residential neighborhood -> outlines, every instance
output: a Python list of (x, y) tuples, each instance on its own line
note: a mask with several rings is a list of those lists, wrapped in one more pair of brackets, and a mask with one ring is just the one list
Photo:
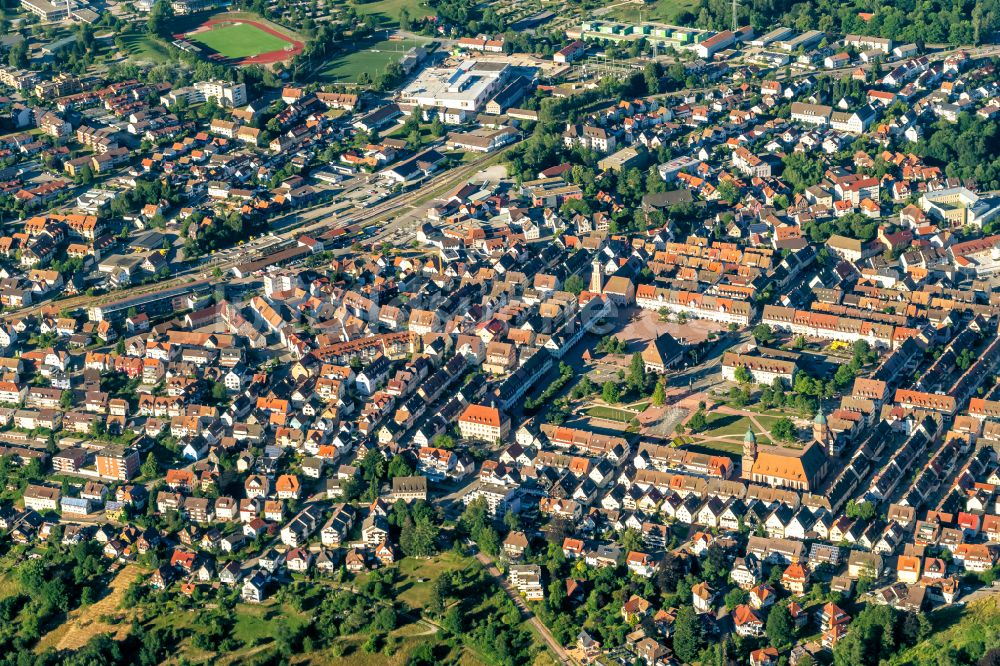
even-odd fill
[[(341, 2), (222, 5), (178, 1), (60, 5), (25, 0), (2, 13), (9, 34), (0, 39), (0, 584), (2, 663), (488, 664), (747, 664), (994, 663), (1000, 656), (996, 632), (1000, 566), (1000, 81), (995, 10), (936, 8), (953, 30), (897, 29), (893, 8), (806, 17), (703, 2), (675, 15), (656, 0), (647, 22), (615, 7), (438, 3), (382, 10)], [(347, 75), (344, 62), (362, 56), (377, 64)]]

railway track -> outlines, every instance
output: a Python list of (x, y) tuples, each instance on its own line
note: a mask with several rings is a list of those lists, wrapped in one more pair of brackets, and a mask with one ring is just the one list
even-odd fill
[[(335, 203), (304, 213), (291, 213), (299, 216), (299, 222), (278, 234), (278, 238), (285, 240), (320, 229), (330, 229), (381, 220), (392, 215), (400, 215), (454, 187), (460, 182), (467, 179), (520, 143), (514, 142), (498, 151), (437, 175), (432, 178), (424, 185), (370, 207), (357, 206), (337, 216), (332, 225), (329, 210)], [(57, 313), (64, 311), (71, 312), (184, 285), (196, 281), (200, 273), (213, 271), (216, 267), (225, 272), (247, 261), (242, 257), (192, 267), (164, 281), (148, 285), (142, 285), (97, 296), (79, 295), (29, 306), (3, 315), (4, 320), (8, 321), (30, 315)], [(385, 234), (376, 234), (371, 240), (378, 241)], [(350, 252), (349, 247), (336, 252), (342, 254)]]

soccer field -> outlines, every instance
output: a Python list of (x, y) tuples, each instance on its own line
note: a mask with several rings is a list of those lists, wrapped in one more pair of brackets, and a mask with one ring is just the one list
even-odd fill
[(215, 27), (208, 30), (188, 34), (188, 40), (200, 44), (218, 53), (224, 57), (233, 60), (251, 57), (266, 53), (283, 49), (289, 46), (290, 42), (268, 33), (251, 24), (245, 23), (240, 23)]
[(366, 72), (373, 77), (379, 72), (384, 70), (390, 62), (398, 62), (411, 47), (425, 45), (431, 40), (421, 37), (396, 40), (386, 39), (362, 46), (359, 50), (342, 54), (328, 61), (319, 74), (321, 81), (357, 83), (358, 78), (362, 72)]

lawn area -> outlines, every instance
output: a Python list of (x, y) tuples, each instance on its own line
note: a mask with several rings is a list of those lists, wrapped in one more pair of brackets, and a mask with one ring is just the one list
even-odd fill
[(353, 6), (360, 15), (372, 15), (376, 17), (381, 25), (386, 26), (398, 27), (400, 13), (403, 8), (407, 9), (411, 17), (415, 19), (434, 12), (422, 4), (420, 0), (376, 0), (372, 2), (354, 2)]
[[(404, 125), (400, 124), (397, 129), (386, 136), (389, 138), (396, 138), (404, 140), (408, 138), (408, 133)], [(421, 123), (419, 133), (422, 139), (428, 141), (432, 140), (431, 125), (428, 123)]]
[(725, 437), (726, 436), (743, 436), (751, 425), (749, 418), (732, 414), (712, 413), (706, 417), (707, 427), (698, 434), (705, 436)]
[(242, 59), (273, 51), (277, 51), (289, 46), (289, 42), (261, 30), (253, 25), (244, 23), (216, 27), (209, 30), (188, 35), (188, 40), (202, 45), (229, 59)]
[(695, 453), (701, 453), (709, 455), (721, 455), (734, 457), (742, 454), (742, 445), (723, 441), (707, 441), (702, 443), (685, 445), (682, 448), (687, 451), (691, 451)]
[(928, 666), (951, 662), (952, 654), (968, 654), (972, 661), (977, 660), (984, 651), (1000, 646), (1000, 600), (995, 594), (964, 607), (946, 607), (928, 615), (935, 630), (931, 637), (898, 654), (889, 660), (890, 664)]
[(644, 21), (660, 22), (678, 25), (678, 17), (684, 12), (693, 12), (699, 3), (695, 0), (655, 0), (649, 3), (643, 3), (621, 4), (599, 18), (638, 23), (640, 10)]
[[(742, 440), (748, 428), (752, 427), (757, 437), (758, 443), (767, 445), (772, 443), (768, 436), (759, 432), (748, 417), (733, 414), (711, 413), (706, 418), (708, 424), (705, 429), (690, 436), (698, 439), (705, 438), (728, 438), (734, 441), (699, 441), (695, 443), (682, 445), (684, 449), (701, 453), (729, 455), (740, 455), (742, 451)], [(762, 428), (770, 429), (778, 417), (766, 416), (756, 416)]]
[(460, 559), (450, 553), (444, 553), (436, 557), (429, 559), (403, 558), (398, 565), (400, 579), (396, 586), (396, 598), (405, 603), (411, 609), (423, 608), (428, 602), (433, 584), (445, 571), (455, 571), (465, 568), (470, 561)]
[[(251, 644), (255, 642), (264, 642), (273, 637), (274, 628), (271, 621), (275, 616), (283, 614), (278, 608), (272, 605), (262, 606), (239, 604), (235, 614), (235, 624), (233, 628), (233, 635), (238, 639), (246, 644)], [(287, 617), (297, 617), (297, 614), (293, 613)]]
[(129, 55), (131, 59), (157, 64), (169, 61), (170, 55), (167, 46), (154, 37), (143, 33), (130, 33), (121, 36), (123, 48)]
[[(246, 647), (224, 654), (213, 654), (195, 647), (189, 638), (182, 641), (176, 655), (177, 661), (167, 661), (168, 664), (185, 663), (181, 660), (191, 663), (212, 663), (221, 666), (231, 666), (242, 663), (248, 656), (269, 648), (273, 641), (279, 621), (286, 621), (292, 624), (307, 624), (310, 620), (306, 614), (297, 611), (287, 604), (281, 604), (273, 597), (262, 604), (251, 604), (237, 603), (233, 615), (234, 623), (233, 636), (245, 642)], [(161, 612), (151, 619), (149, 625), (157, 627), (171, 626), (181, 629), (195, 629), (198, 622), (198, 614), (175, 607), (166, 612)], [(326, 659), (315, 663), (328, 663)]]
[(588, 409), (586, 413), (588, 416), (627, 423), (636, 417), (636, 413), (628, 410), (604, 406), (595, 406)]
[(374, 78), (377, 73), (383, 70), (392, 62), (398, 62), (409, 49), (415, 46), (427, 44), (431, 40), (421, 37), (396, 40), (385, 39), (363, 45), (357, 51), (339, 55), (327, 63), (319, 72), (319, 78), (325, 81), (356, 82), (361, 73), (365, 72)]
[(21, 585), (10, 572), (8, 572), (0, 576), (0, 600), (17, 594), (21, 591)]
[(766, 415), (758, 415), (754, 417), (758, 423), (769, 431), (773, 428), (774, 424), (783, 417), (778, 416)]

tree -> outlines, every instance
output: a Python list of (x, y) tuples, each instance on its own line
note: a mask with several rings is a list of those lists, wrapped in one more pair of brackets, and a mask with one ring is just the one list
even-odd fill
[(435, 447), (445, 449), (453, 449), (455, 444), (453, 437), (446, 434), (440, 434), (433, 438), (432, 442)]
[(713, 544), (705, 551), (701, 566), (702, 570), (702, 579), (711, 582), (720, 582), (725, 579), (731, 567), (725, 550), (717, 544)]
[(873, 503), (866, 501), (859, 502), (853, 500), (849, 500), (845, 508), (845, 515), (850, 518), (857, 519), (870, 520), (875, 517), (876, 509)]
[(611, 381), (606, 381), (602, 387), (602, 399), (609, 404), (617, 403), (622, 395), (618, 385)]
[(687, 559), (679, 557), (672, 553), (668, 552), (661, 560), (657, 568), (654, 579), (657, 590), (662, 594), (672, 594), (676, 592), (679, 583), (683, 581), (684, 577), (687, 572)]
[(445, 631), (455, 636), (461, 636), (464, 630), (464, 618), (462, 612), (458, 606), (454, 606), (447, 611), (440, 624)]
[(564, 289), (568, 292), (578, 296), (583, 290), (585, 286), (583, 279), (578, 275), (575, 274), (568, 277), (564, 283)]
[(747, 603), (750, 594), (747, 591), (740, 588), (734, 588), (725, 595), (724, 600), (725, 606), (729, 611), (733, 611), (738, 606)]
[(666, 400), (665, 389), (663, 383), (658, 381), (655, 386), (652, 396), (652, 404), (655, 406), (660, 406), (664, 405)]
[(432, 615), (438, 615), (443, 611), (445, 603), (450, 595), (452, 587), (451, 585), (452, 581), (450, 573), (446, 571), (435, 581), (431, 588), (427, 609)]
[(74, 403), (74, 395), (72, 390), (66, 389), (61, 393), (60, 400), (60, 406), (63, 410), (68, 411), (72, 410)]
[(646, 87), (648, 94), (655, 94), (661, 92), (660, 87), (660, 79), (662, 72), (660, 63), (652, 62), (646, 65), (643, 72)]
[(414, 470), (409, 464), (404, 456), (396, 454), (390, 462), (388, 468), (388, 478), (393, 478), (401, 476), (411, 476)]
[(835, 374), (833, 380), (835, 386), (839, 389), (842, 389), (852, 383), (855, 377), (855, 374), (850, 365), (839, 365)]
[(771, 433), (773, 437), (781, 441), (794, 441), (796, 438), (796, 430), (793, 422), (788, 417), (781, 417), (771, 426)]
[(901, 628), (901, 636), (904, 642), (910, 645), (913, 645), (929, 636), (933, 629), (931, 623), (923, 613), (905, 612)]
[(823, 161), (819, 158), (810, 157), (804, 152), (790, 152), (784, 159), (784, 169), (782, 178), (792, 186), (797, 193), (819, 183), (822, 179), (825, 168)]
[(415, 519), (407, 518), (402, 527), (399, 539), (400, 546), (406, 556), (413, 556), (424, 557), (432, 555), (437, 552), (437, 543), (439, 528), (427, 518), (421, 518)]
[(144, 478), (149, 479), (153, 479), (158, 475), (159, 471), (158, 465), (156, 460), (152, 453), (150, 453), (141, 467), (141, 472)]
[(391, 606), (387, 606), (380, 609), (375, 615), (373, 623), (374, 628), (379, 631), (386, 632), (391, 631), (397, 627), (397, 613)]
[(678, 611), (675, 621), (674, 629), (673, 646), (675, 654), (682, 662), (689, 663), (696, 661), (704, 644), (701, 622), (692, 606), (684, 606)]
[(641, 353), (637, 352), (632, 355), (629, 368), (628, 381), (630, 388), (637, 392), (641, 392), (645, 385), (646, 378), (645, 365)]
[(857, 616), (851, 624), (851, 630), (834, 648), (834, 666), (862, 666), (878, 664), (885, 656), (895, 651), (898, 620), (898, 611), (888, 606), (878, 606), (868, 605)]
[(153, 35), (164, 35), (168, 30), (168, 22), (173, 16), (173, 12), (171, 4), (166, 0), (157, 0), (150, 12), (147, 22), (147, 31)]
[(444, 136), (446, 132), (446, 129), (439, 116), (436, 113), (431, 122), (430, 127), (430, 131), (432, 135), (439, 138)]
[(772, 608), (768, 616), (766, 624), (766, 634), (771, 644), (780, 649), (793, 643), (795, 637), (794, 632), (794, 625), (789, 611), (786, 605), (780, 604)]
[(25, 68), (28, 63), (28, 47), (26, 39), (22, 38), (10, 48), (8, 55), (8, 63), (11, 67), (18, 68)]
[(699, 408), (689, 420), (688, 425), (693, 432), (699, 432), (705, 429), (708, 424), (704, 410)]
[(767, 324), (762, 323), (755, 326), (752, 330), (752, 334), (758, 344), (768, 344), (773, 338), (773, 332), (771, 327)]
[(717, 190), (718, 193), (721, 198), (730, 204), (736, 203), (740, 197), (740, 191), (737, 185), (731, 180), (724, 180), (719, 183)]
[(499, 551), (500, 543), (499, 535), (493, 527), (489, 526), (481, 531), (476, 541), (483, 553), (492, 557), (497, 555)]
[(857, 369), (872, 363), (877, 359), (877, 355), (868, 342), (864, 340), (856, 340), (852, 346), (852, 363), (857, 365)]
[(218, 403), (227, 400), (228, 394), (225, 384), (221, 382), (215, 382), (212, 384), (211, 395), (213, 400)]
[(750, 370), (744, 366), (738, 366), (734, 372), (734, 376), (737, 382), (741, 384), (749, 384), (753, 382), (753, 376)]
[(629, 528), (624, 531), (621, 536), (622, 548), (625, 551), (640, 551), (643, 547), (644, 542), (643, 541), (642, 536), (637, 530)]

